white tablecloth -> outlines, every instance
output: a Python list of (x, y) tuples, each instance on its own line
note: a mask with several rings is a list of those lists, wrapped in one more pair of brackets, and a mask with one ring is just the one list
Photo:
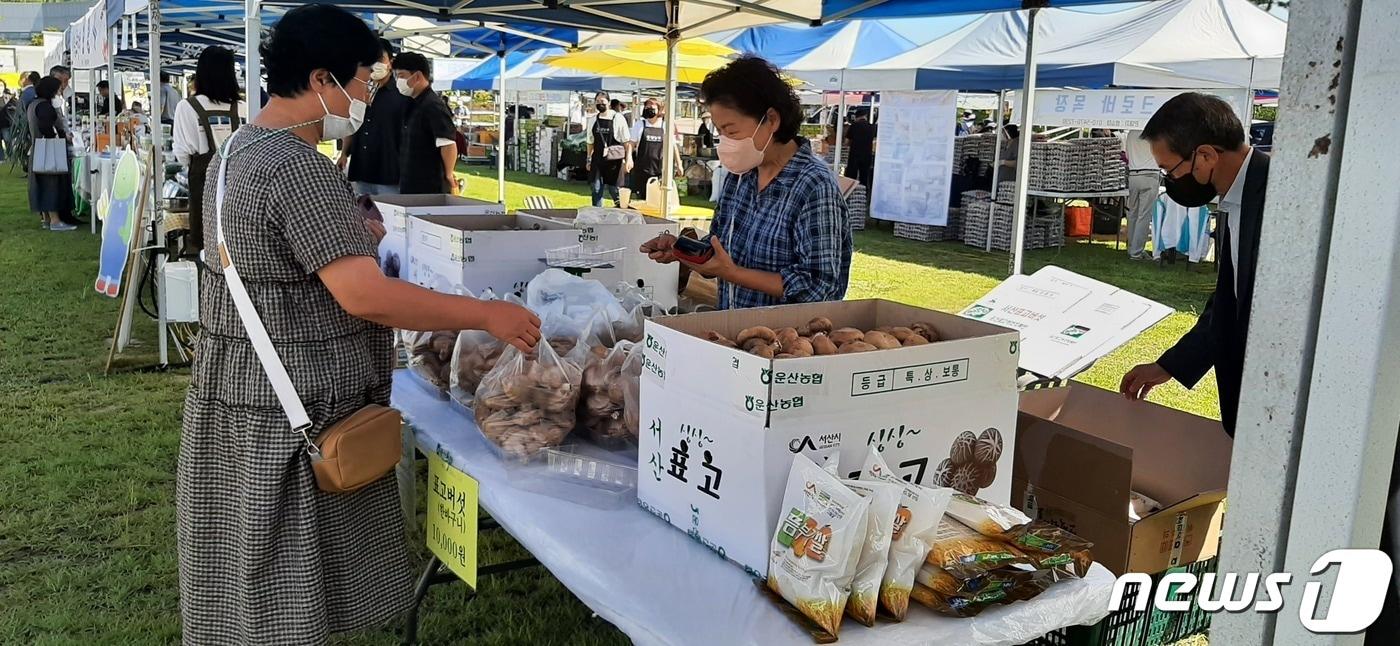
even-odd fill
[[(778, 609), (742, 570), (633, 503), (608, 511), (513, 487), (499, 459), (479, 433), (469, 415), (426, 392), (403, 370), (396, 372), (393, 401), (412, 426), (421, 452), (445, 451), (454, 465), (480, 481), (480, 504), (578, 598), (638, 644), (758, 645), (811, 644), (813, 640)], [(1096, 563), (1086, 579), (1058, 584), (1032, 601), (994, 607), (971, 619), (946, 618), (915, 604), (904, 623), (880, 623), (873, 630), (848, 620), (842, 625), (840, 644), (954, 644), (965, 646), (1020, 644), (1064, 626), (1095, 623), (1106, 615), (1114, 578), (1106, 569)]]

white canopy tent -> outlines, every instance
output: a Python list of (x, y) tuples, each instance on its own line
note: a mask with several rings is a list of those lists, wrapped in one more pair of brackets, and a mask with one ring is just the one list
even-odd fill
[[(1122, 11), (1095, 12), (1073, 9), (1040, 10), (1036, 19), (1037, 76), (1047, 85), (1085, 87), (1215, 88), (1278, 87), (1287, 23), (1244, 0), (1164, 0), (1125, 5)], [(848, 89), (891, 90), (924, 89), (995, 90), (1020, 88), (1024, 77), (1029, 11), (988, 14), (950, 33), (894, 57), (847, 71)]]

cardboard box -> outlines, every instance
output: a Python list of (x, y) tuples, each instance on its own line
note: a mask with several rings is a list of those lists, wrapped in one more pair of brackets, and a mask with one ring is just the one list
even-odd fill
[(577, 209), (528, 209), (517, 212), (522, 223), (527, 221), (548, 229), (570, 228), (578, 232), (578, 244), (597, 245), (601, 250), (624, 248), (621, 261), (615, 268), (589, 271), (584, 277), (600, 281), (611, 290), (619, 281), (641, 287), (667, 312), (674, 312), (678, 301), (679, 264), (662, 265), (657, 263), (638, 251), (642, 244), (663, 233), (677, 233), (681, 228), (679, 224), (666, 219), (645, 217), (645, 225), (578, 225), (574, 222)]
[[(1146, 402), (1129, 401), (1117, 393), (1078, 383), (1066, 387), (1027, 391), (1021, 394), (1012, 488), (1012, 503), (1030, 515), (1063, 527), (1094, 543), (1094, 558), (1118, 575), (1127, 572), (1157, 573), (1168, 568), (1210, 558), (1217, 554), (1224, 511), (1232, 444), (1219, 422)], [(1129, 492), (1144, 494), (1164, 505), (1162, 509), (1133, 523), (1128, 518)]]
[(384, 220), (386, 234), (379, 247), (381, 268), (391, 277), (408, 278), (408, 225), (411, 217), (433, 215), (504, 215), (505, 208), (497, 203), (443, 194), (418, 194), (414, 195), (380, 195), (372, 196)]
[(518, 292), (522, 294), (527, 283), (547, 268), (544, 258), (547, 250), (577, 244), (577, 233), (572, 230), (517, 230), (519, 224), (515, 216), (446, 216), (431, 215), (411, 217), (409, 223), (408, 271), (405, 278), (421, 286), (438, 291), (450, 293), (465, 289), (478, 296), (489, 288), (499, 296)]
[[(769, 541), (776, 526), (784, 487), (795, 452), (817, 459), (839, 452), (842, 473), (858, 472), (871, 446), (882, 452), (892, 468), (911, 481), (934, 484), (939, 464), (950, 456), (952, 442), (961, 433), (998, 429), (1004, 442), (991, 485), (977, 495), (1008, 503), (1015, 432), (1018, 333), (993, 325), (886, 301), (867, 300), (794, 305), (667, 317), (647, 321), (641, 389), (641, 431), (639, 454), (639, 504), (757, 575), (766, 573)], [(928, 345), (856, 354), (772, 360), (724, 347), (695, 336), (713, 329), (733, 339), (744, 328), (760, 324), (775, 328), (801, 326), (816, 316), (826, 316), (838, 325), (867, 329), (928, 321), (945, 340)]]

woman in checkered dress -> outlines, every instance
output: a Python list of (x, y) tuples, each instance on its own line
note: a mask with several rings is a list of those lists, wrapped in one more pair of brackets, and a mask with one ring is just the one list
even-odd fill
[[(393, 358), (391, 329), (481, 329), (522, 348), (532, 347), (539, 337), (538, 319), (520, 307), (434, 293), (382, 275), (378, 268), (376, 239), (354, 206), (349, 183), (333, 162), (316, 151), (315, 141), (343, 137), (370, 94), (369, 66), (380, 58), (380, 42), (361, 20), (331, 5), (307, 5), (288, 12), (261, 46), (271, 99), (256, 121), (240, 129), (211, 164), (211, 172), (228, 159), (221, 225), (228, 251), (318, 433), (369, 403), (389, 404)], [(318, 490), (301, 435), (294, 434), (255, 353), (217, 263), (211, 263), (201, 277), (201, 332), (185, 407), (177, 483), (181, 608), (185, 644), (321, 644), (331, 633), (382, 624), (402, 612), (411, 597), (412, 578), (396, 486), (391, 476), (351, 493), (330, 494)], [(206, 213), (216, 212), (218, 172), (210, 173), (205, 193)], [(206, 249), (216, 249), (216, 226), (207, 226)]]

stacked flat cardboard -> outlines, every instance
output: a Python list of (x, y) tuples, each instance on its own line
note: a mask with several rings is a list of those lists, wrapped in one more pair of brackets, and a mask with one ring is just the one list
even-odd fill
[[(962, 239), (967, 246), (985, 249), (990, 236), (992, 249), (1006, 251), (1011, 249), (1013, 224), (1012, 219), (1013, 207), (1003, 203), (978, 200), (970, 202), (963, 210)], [(1027, 217), (1024, 249), (1031, 250), (1062, 246), (1064, 234), (1064, 220), (1056, 214), (1037, 214), (1033, 212)]]
[(1029, 186), (1031, 190), (1062, 193), (1088, 193), (1117, 191), (1126, 187), (1126, 165), (1120, 140), (1115, 137), (1101, 137), (1049, 142), (1034, 141), (1031, 148)]
[(984, 174), (990, 172), (995, 152), (996, 134), (973, 134), (954, 138), (954, 146), (953, 159), (955, 172), (960, 172), (963, 167), (964, 160), (969, 157), (976, 157), (980, 163), (979, 172)]

